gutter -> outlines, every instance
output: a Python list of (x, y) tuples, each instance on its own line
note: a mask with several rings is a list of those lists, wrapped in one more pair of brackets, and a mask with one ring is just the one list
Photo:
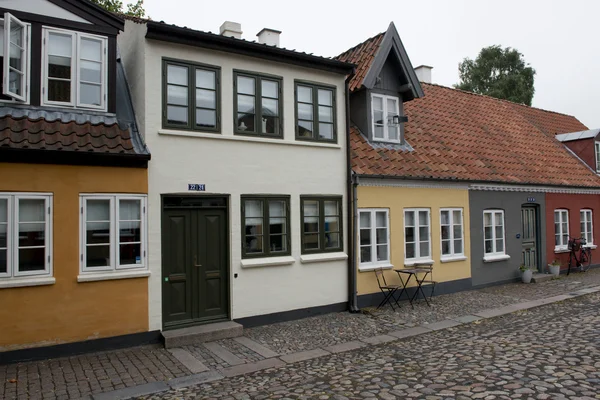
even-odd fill
[(356, 261), (357, 213), (357, 192), (356, 188), (358, 180), (352, 170), (351, 159), (350, 121), (350, 108), (349, 99), (350, 95), (349, 88), (349, 82), (354, 75), (354, 71), (347, 78), (345, 82), (346, 131), (347, 191), (347, 198), (348, 222), (351, 227), (348, 231), (353, 233), (348, 237), (348, 292), (349, 296), (348, 303), (348, 309), (350, 313), (356, 313), (361, 311), (358, 306), (357, 293), (357, 270)]

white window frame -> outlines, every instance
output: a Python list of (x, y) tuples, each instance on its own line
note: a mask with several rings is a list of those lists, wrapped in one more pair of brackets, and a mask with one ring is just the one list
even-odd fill
[[(398, 139), (394, 140), (389, 138), (388, 123), (388, 115), (390, 112), (387, 107), (387, 100), (395, 100), (396, 104), (396, 110), (393, 110), (393, 114), (399, 116), (400, 102), (400, 98), (396, 96), (390, 96), (381, 94), (377, 94), (373, 93), (371, 96), (371, 121), (372, 135), (373, 141), (388, 142), (397, 143), (401, 143), (402, 140), (401, 135), (401, 129), (399, 124), (396, 126), (398, 135)], [(384, 138), (375, 138), (375, 127), (376, 125), (375, 118), (374, 99), (377, 98), (382, 98), (384, 125), (383, 123)]]
[[(3, 81), (3, 95), (11, 97), (11, 99), (9, 100), (0, 99), (0, 102), (17, 103), (29, 104), (30, 82), (30, 73), (31, 67), (30, 63), (31, 49), (31, 24), (21, 21), (8, 12), (5, 12), (3, 16), (0, 20), (3, 25), (4, 38), (3, 42), (3, 68), (4, 76), (2, 77)], [(9, 56), (10, 47), (9, 43), (10, 37), (10, 28), (11, 20), (24, 27), (25, 32), (24, 45), (24, 63), (25, 69), (22, 84), (24, 85), (23, 90), (24, 96), (19, 96), (13, 93), (9, 92)]]
[[(465, 241), (464, 234), (464, 223), (463, 208), (440, 208), (440, 255), (441, 259), (449, 259), (464, 256)], [(450, 244), (450, 254), (443, 254), (443, 242), (444, 240), (442, 234), (442, 215), (445, 211), (449, 213), (449, 232), (450, 236), (448, 240)], [(456, 252), (454, 246), (454, 240), (457, 239), (454, 235), (454, 225), (460, 225), (461, 230), (461, 234), (462, 248), (460, 252)], [(454, 220), (454, 212), (459, 210), (460, 214), (460, 219), (459, 224), (456, 224)]]
[[(42, 81), (41, 100), (43, 105), (51, 106), (90, 109), (105, 111), (107, 110), (107, 92), (108, 78), (107, 55), (107, 45), (108, 41), (107, 37), (44, 26), (42, 28), (43, 32), (42, 53)], [(48, 48), (49, 36), (53, 33), (63, 35), (71, 36), (72, 55), (71, 58), (71, 91), (70, 102), (66, 102), (52, 101), (48, 99)], [(81, 74), (80, 70), (81, 56), (81, 39), (85, 38), (102, 42), (102, 52), (101, 93), (101, 103), (99, 106), (81, 103), (80, 98)]]
[[(586, 243), (585, 247), (594, 247), (593, 222), (593, 209), (580, 209), (580, 224), (584, 222), (584, 228), (581, 233), (581, 237), (585, 238), (587, 243)], [(587, 222), (590, 222), (591, 226), (591, 231), (587, 233)], [(581, 221), (582, 213), (584, 218)], [(587, 239), (589, 234), (590, 240)]]
[[(52, 194), (47, 193), (41, 194), (35, 193), (9, 192), (2, 192), (0, 195), (0, 200), (7, 200), (7, 273), (0, 273), (0, 281), (15, 279), (24, 279), (44, 277), (51, 277), (53, 273), (52, 240), (53, 200)], [(44, 234), (45, 238), (45, 248), (44, 263), (45, 267), (43, 271), (27, 271), (21, 272), (18, 270), (19, 254), (19, 240), (18, 236), (19, 228), (19, 201), (24, 199), (45, 200), (46, 217)]]
[[(506, 255), (506, 234), (505, 219), (504, 210), (483, 210), (483, 237), (484, 257), (497, 256), (502, 256)], [(490, 238), (492, 241), (492, 252), (486, 252), (485, 245), (486, 238), (485, 235), (485, 218), (486, 214), (490, 214), (491, 216), (492, 237)], [(497, 251), (496, 246), (496, 241), (499, 239), (496, 235), (496, 228), (495, 215), (500, 214), (502, 218), (502, 231), (503, 251)]]
[[(554, 222), (555, 230), (554, 228), (555, 246), (555, 251), (560, 251), (568, 249), (568, 240), (570, 230), (569, 223), (569, 210), (565, 209), (554, 209)], [(556, 216), (557, 212), (559, 215), (559, 236), (561, 239), (561, 243), (558, 245), (556, 245)], [(562, 226), (566, 219), (567, 226), (567, 231), (565, 232), (562, 231)], [(566, 234), (567, 236), (567, 242), (562, 244), (562, 237)], [(564, 217), (566, 214), (566, 218)]]
[[(80, 194), (80, 259), (80, 271), (81, 275), (89, 275), (104, 274), (108, 275), (126, 271), (148, 270), (147, 241), (147, 196), (143, 195), (125, 194)], [(87, 213), (87, 200), (110, 200), (110, 265), (103, 267), (85, 267), (87, 256), (87, 245), (86, 241), (87, 233), (86, 219)], [(119, 260), (119, 216), (119, 200), (133, 200), (140, 201), (140, 208), (141, 223), (140, 230), (140, 242), (141, 264), (132, 264), (120, 265)]]
[(595, 142), (595, 152), (596, 168), (596, 172), (600, 173), (600, 142)]
[[(389, 208), (359, 208), (358, 211), (359, 215), (358, 226), (358, 236), (357, 243), (359, 243), (358, 249), (359, 265), (359, 269), (372, 269), (376, 267), (391, 267), (390, 223), (389, 214)], [(360, 259), (360, 248), (365, 246), (360, 246), (360, 217), (361, 213), (370, 213), (370, 234), (371, 262), (362, 262)], [(377, 260), (377, 252), (376, 231), (378, 227), (376, 225), (376, 213), (384, 211), (385, 215), (387, 235), (386, 239), (387, 249), (387, 256), (385, 260)]]
[[(433, 258), (432, 254), (431, 233), (431, 208), (405, 208), (403, 213), (404, 227), (403, 233), (404, 237), (404, 254), (405, 262), (409, 262), (425, 260), (429, 261)], [(414, 235), (415, 237), (415, 241), (409, 243), (414, 243), (415, 247), (415, 257), (409, 259), (407, 256), (406, 246), (408, 242), (406, 240), (406, 219), (407, 221), (406, 214), (407, 212), (411, 212), (415, 213), (414, 218), (415, 223), (414, 227), (415, 231)], [(427, 212), (428, 232), (428, 256), (422, 256), (420, 253), (420, 245), (421, 239), (419, 229), (421, 226), (418, 219), (419, 214), (422, 210)]]

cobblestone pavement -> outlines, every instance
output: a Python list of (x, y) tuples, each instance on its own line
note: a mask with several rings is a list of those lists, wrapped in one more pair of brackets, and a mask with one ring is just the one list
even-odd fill
[(360, 399), (364, 398), (441, 400), (446, 399), (573, 399), (588, 400), (600, 398), (600, 315), (598, 311), (599, 293), (569, 300), (427, 334), (357, 350), (322, 357), (184, 389), (173, 390), (142, 398), (154, 400), (163, 399), (264, 399), (268, 398), (291, 399)]

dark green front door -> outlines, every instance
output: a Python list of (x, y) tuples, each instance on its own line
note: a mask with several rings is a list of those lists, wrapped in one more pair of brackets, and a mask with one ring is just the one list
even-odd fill
[(522, 264), (523, 264), (535, 270), (538, 269), (537, 234), (537, 227), (536, 208), (529, 206), (523, 206), (521, 211), (522, 227)]
[(162, 270), (163, 328), (167, 329), (198, 324), (213, 320), (226, 319), (228, 315), (227, 233), (226, 209), (163, 209), (162, 234)]

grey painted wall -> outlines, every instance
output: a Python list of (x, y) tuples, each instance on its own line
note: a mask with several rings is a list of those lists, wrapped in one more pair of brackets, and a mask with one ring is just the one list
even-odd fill
[(369, 107), (367, 104), (367, 92), (366, 88), (356, 92), (351, 93), (350, 98), (350, 118), (353, 123), (361, 130), (361, 132), (369, 137), (369, 128), (370, 118), (367, 113)]
[[(517, 279), (520, 275), (519, 267), (522, 259), (521, 207), (526, 204), (537, 206), (538, 233), (537, 250), (539, 256), (538, 261), (540, 268), (546, 264), (545, 255), (545, 231), (546, 227), (545, 214), (545, 198), (544, 193), (511, 192), (477, 191), (469, 191), (470, 215), (471, 261), (472, 282), (474, 286), (487, 285)], [(483, 261), (484, 253), (483, 211), (487, 209), (504, 209), (505, 227), (505, 240), (506, 252), (511, 258), (507, 260), (486, 263)]]

